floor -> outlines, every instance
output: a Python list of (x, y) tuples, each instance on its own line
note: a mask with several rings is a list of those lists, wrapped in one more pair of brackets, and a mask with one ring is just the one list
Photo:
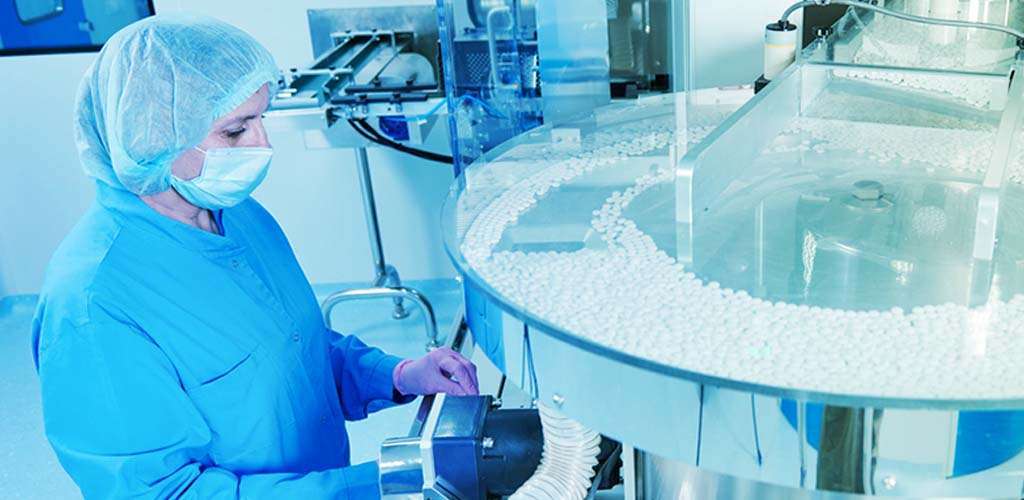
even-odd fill
[(3, 404), (0, 408), (0, 435), (5, 436), (0, 442), (0, 491), (10, 499), (62, 499), (81, 498), (76, 487), (60, 467), (43, 434), (38, 384), (32, 360), (29, 330), (35, 299), (26, 297), (6, 298), (0, 304), (0, 357), (0, 394)]
[[(32, 500), (37, 499), (80, 499), (81, 494), (60, 466), (43, 435), (38, 383), (32, 360), (29, 329), (35, 302), (34, 297), (13, 297), (0, 300), (0, 359), (4, 360), (0, 365), (0, 437), (0, 496), (6, 499)], [(364, 341), (399, 356), (411, 357), (423, 354), (426, 339), (418, 310), (402, 321), (391, 320), (391, 301), (353, 302), (338, 306), (332, 316), (334, 329), (349, 332), (357, 332)], [(353, 464), (376, 459), (380, 443), (383, 439), (404, 435), (408, 432), (417, 403), (380, 412), (363, 421), (349, 424)], [(433, 304), (441, 333), (446, 333), (461, 305), (460, 289), (453, 280), (432, 280), (407, 283), (423, 292)], [(344, 287), (344, 285), (315, 287), (318, 295), (324, 295)]]

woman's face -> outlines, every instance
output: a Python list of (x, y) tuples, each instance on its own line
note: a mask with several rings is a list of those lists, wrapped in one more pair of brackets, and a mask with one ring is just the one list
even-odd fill
[[(223, 148), (248, 147), (271, 147), (262, 121), (262, 115), (269, 106), (269, 85), (264, 85), (248, 99), (232, 111), (214, 122), (208, 134), (198, 146), (204, 150)], [(183, 180), (188, 180), (196, 177), (200, 174), (204, 159), (204, 154), (196, 149), (189, 149), (182, 153), (172, 165), (172, 174)]]

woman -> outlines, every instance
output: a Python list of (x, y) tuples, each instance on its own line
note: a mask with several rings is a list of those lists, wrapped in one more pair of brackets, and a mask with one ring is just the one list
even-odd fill
[(350, 466), (345, 421), (365, 418), (369, 413), (419, 395), (443, 392), (456, 395), (477, 394), (475, 366), (451, 350), (438, 350), (416, 361), (403, 361), (325, 328), (314, 295), (275, 219), (248, 196), (265, 177), (272, 153), (261, 119), (277, 76), (271, 55), (246, 33), (209, 18), (158, 15), (125, 28), (110, 40), (83, 80), (78, 97), (77, 139), (85, 171), (97, 179), (97, 201), (63, 243), (51, 261), (33, 328), (36, 362), (41, 381), (46, 433), (62, 464), (88, 498), (363, 498), (379, 496), (376, 463)]

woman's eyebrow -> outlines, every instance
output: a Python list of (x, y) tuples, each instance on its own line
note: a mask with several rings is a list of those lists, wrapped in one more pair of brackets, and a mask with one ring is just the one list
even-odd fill
[(245, 122), (255, 119), (262, 115), (258, 114), (252, 114), (233, 118), (231, 120), (224, 123), (222, 128), (230, 127), (235, 125), (239, 125)]

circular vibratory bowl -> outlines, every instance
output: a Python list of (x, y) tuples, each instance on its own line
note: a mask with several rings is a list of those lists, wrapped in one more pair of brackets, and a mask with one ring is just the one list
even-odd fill
[[(736, 110), (771, 105), (771, 98), (739, 90), (701, 90), (613, 104), (573, 122), (536, 129), (506, 143), (474, 163), (454, 184), (444, 211), (445, 244), (467, 287), (466, 317), (478, 347), (516, 384), (539, 401), (641, 451), (636, 462), (645, 493), (656, 496), (758, 490), (757, 498), (814, 496), (820, 493), (920, 496), (1019, 496), (1024, 479), (1024, 257), (1024, 162), (1013, 148), (1007, 180), (998, 192), (998, 222), (992, 259), (978, 259), (976, 231), (984, 176), (995, 148), (1002, 104), (913, 91), (914, 99), (892, 99), (893, 79), (833, 75), (832, 83), (769, 136), (735, 141), (736, 166), (727, 158), (688, 169), (690, 157), (699, 157), (744, 126)], [(690, 207), (712, 177), (738, 171), (706, 206)]]

